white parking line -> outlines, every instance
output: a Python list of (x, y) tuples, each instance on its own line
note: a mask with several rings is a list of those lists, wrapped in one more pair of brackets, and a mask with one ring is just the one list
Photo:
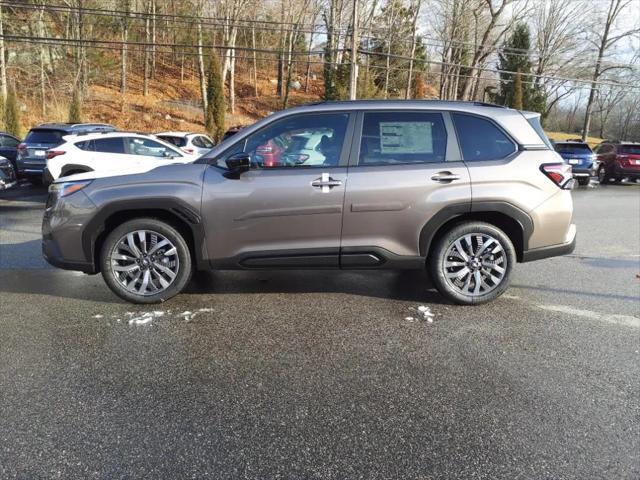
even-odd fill
[(538, 303), (537, 307), (544, 310), (553, 311), (590, 319), (619, 325), (640, 328), (640, 319), (634, 316), (618, 314), (607, 314), (586, 310), (577, 309), (572, 307), (560, 305), (539, 305)]

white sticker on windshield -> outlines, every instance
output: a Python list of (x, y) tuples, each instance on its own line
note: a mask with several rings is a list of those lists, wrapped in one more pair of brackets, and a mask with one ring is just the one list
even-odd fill
[(412, 154), (433, 153), (432, 127), (432, 123), (428, 122), (380, 122), (379, 126), (380, 130), (380, 141), (381, 153), (386, 154)]

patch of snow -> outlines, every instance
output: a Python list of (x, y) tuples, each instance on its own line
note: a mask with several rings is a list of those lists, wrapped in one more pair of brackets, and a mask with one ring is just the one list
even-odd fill
[(95, 315), (94, 314), (93, 318), (98, 319), (104, 318), (104, 316), (99, 314)]
[(406, 317), (405, 316), (405, 320), (410, 322), (414, 322), (415, 321), (414, 317), (410, 316)]

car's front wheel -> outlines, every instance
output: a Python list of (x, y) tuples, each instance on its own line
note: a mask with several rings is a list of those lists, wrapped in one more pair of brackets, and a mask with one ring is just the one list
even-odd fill
[(189, 248), (183, 236), (172, 226), (165, 222), (151, 218), (140, 218), (125, 222), (108, 234), (101, 251), (101, 269), (104, 280), (114, 293), (127, 301), (135, 303), (156, 303), (165, 301), (181, 292), (190, 279), (192, 272), (192, 262)]
[(498, 297), (507, 289), (512, 268), (516, 261), (515, 250), (511, 241), (503, 231), (490, 224), (482, 222), (466, 222), (457, 225), (440, 237), (436, 242), (429, 257), (429, 268), (432, 280), (440, 293), (454, 303), (468, 305), (485, 303)]

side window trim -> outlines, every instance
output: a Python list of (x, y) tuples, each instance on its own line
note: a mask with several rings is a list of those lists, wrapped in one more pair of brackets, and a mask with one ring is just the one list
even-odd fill
[(400, 165), (441, 165), (447, 162), (459, 162), (462, 158), (455, 133), (455, 129), (451, 118), (449, 112), (440, 110), (430, 109), (417, 109), (381, 109), (361, 110), (357, 111), (357, 117), (354, 123), (354, 131), (349, 156), (348, 167), (360, 167), (359, 162), (360, 150), (365, 114), (370, 113), (404, 113), (408, 112), (425, 113), (436, 113), (442, 115), (447, 135), (447, 142), (444, 162), (423, 163), (409, 164), (397, 164)]
[[(489, 122), (497, 129), (511, 142), (514, 147), (514, 151), (502, 158), (498, 159), (477, 160), (473, 160), (472, 163), (493, 162), (510, 162), (523, 148), (505, 129), (492, 119), (492, 118), (474, 113), (461, 111), (449, 111), (454, 127), (456, 134), (456, 138), (458, 138), (458, 143), (460, 150), (460, 158), (465, 161), (462, 148), (460, 141), (460, 136), (453, 118), (453, 114), (459, 114), (478, 118)], [(547, 150), (547, 147), (543, 148)]]

